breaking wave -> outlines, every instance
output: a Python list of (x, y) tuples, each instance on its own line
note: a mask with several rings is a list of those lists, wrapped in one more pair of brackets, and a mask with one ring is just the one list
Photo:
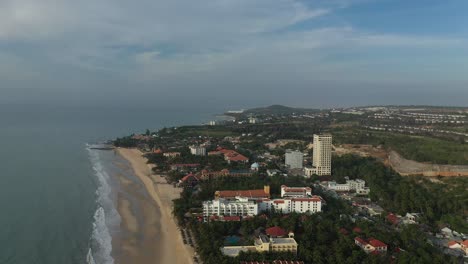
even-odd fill
[(98, 187), (96, 191), (96, 196), (97, 208), (94, 215), (93, 229), (90, 241), (90, 247), (88, 251), (86, 259), (88, 264), (113, 264), (114, 260), (111, 254), (112, 252), (112, 239), (110, 229), (112, 227), (118, 226), (120, 223), (120, 217), (111, 198), (111, 193), (110, 178), (101, 161), (98, 151), (88, 149), (93, 168), (98, 181)]

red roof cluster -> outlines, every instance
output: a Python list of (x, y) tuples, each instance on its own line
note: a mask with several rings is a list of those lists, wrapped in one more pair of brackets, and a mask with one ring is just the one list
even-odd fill
[(282, 229), (281, 227), (275, 226), (276, 227), (271, 227), (265, 230), (266, 234), (272, 237), (282, 237), (287, 235), (287, 234), (286, 230)]
[(258, 189), (254, 190), (228, 190), (218, 191), (216, 192), (216, 196), (220, 198), (234, 198), (238, 196), (242, 197), (255, 198), (269, 198), (270, 194), (265, 192), (264, 189)]
[(179, 181), (184, 182), (191, 179), (198, 181), (199, 181), (199, 180), (198, 176), (195, 175), (191, 173), (187, 175), (183, 177), (183, 178)]
[(230, 161), (241, 162), (248, 162), (249, 159), (243, 155), (233, 150), (226, 149), (219, 147), (214, 151), (211, 151), (207, 154), (210, 155), (224, 155), (225, 159)]

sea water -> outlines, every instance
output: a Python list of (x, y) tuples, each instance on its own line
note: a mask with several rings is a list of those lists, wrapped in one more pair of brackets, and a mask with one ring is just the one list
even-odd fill
[(112, 151), (106, 152), (86, 149), (86, 143), (100, 141), (133, 133), (141, 133), (147, 128), (151, 129), (184, 124), (199, 124), (209, 120), (221, 110), (213, 109), (167, 109), (104, 107), (89, 108), (45, 107), (17, 106), (0, 106), (0, 227), (0, 263), (36, 263), (40, 264), (93, 263), (113, 263), (112, 252), (112, 234), (118, 231), (120, 220), (112, 193), (113, 184), (108, 165), (112, 160)]

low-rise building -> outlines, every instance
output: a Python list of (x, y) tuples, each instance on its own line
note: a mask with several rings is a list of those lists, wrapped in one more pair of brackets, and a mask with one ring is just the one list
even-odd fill
[(309, 187), (289, 187), (285, 185), (282, 185), (281, 188), (281, 197), (305, 197), (310, 197), (312, 194), (312, 189)]
[(258, 204), (253, 201), (251, 201), (246, 198), (239, 198), (235, 200), (228, 200), (220, 198), (215, 200), (209, 201), (203, 201), (203, 215), (206, 222), (209, 218), (209, 217), (214, 215), (219, 216), (256, 216), (259, 212), (259, 208)]
[(215, 199), (219, 199), (220, 198), (230, 200), (237, 199), (238, 197), (242, 197), (247, 198), (250, 200), (255, 200), (267, 198), (270, 198), (270, 188), (267, 184), (263, 189), (245, 190), (226, 190), (216, 191), (215, 194)]
[(192, 188), (199, 183), (200, 180), (199, 179), (197, 175), (190, 173), (179, 180), (178, 185), (180, 187), (188, 188)]
[(297, 254), (298, 245), (293, 236), (293, 233), (291, 237), (284, 238), (280, 238), (268, 237), (262, 234), (254, 240), (254, 246), (226, 246), (221, 248), (222, 253), (227, 256), (234, 257), (238, 256), (240, 252), (291, 252)]
[(281, 173), (282, 172), (276, 169), (267, 169), (267, 175), (271, 177), (275, 175), (280, 175)]
[(192, 163), (194, 164), (174, 164), (170, 165), (171, 169), (172, 170), (176, 171), (185, 170), (195, 170), (201, 165), (197, 163)]
[(386, 253), (387, 251), (387, 245), (379, 240), (372, 238), (366, 240), (362, 238), (356, 236), (355, 240), (355, 244), (365, 251), (365, 253), (374, 253), (372, 252), (381, 253)]

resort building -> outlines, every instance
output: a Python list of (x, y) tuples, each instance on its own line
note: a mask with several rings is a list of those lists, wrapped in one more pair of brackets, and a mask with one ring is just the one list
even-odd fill
[(365, 187), (365, 181), (360, 179), (355, 179), (357, 180), (348, 180), (343, 184), (339, 184), (334, 181), (329, 181), (326, 187), (331, 190), (338, 191), (338, 192), (343, 191), (343, 192), (354, 191), (358, 194), (362, 195), (366, 195), (369, 194), (370, 190), (368, 187)]
[(263, 234), (262, 234), (254, 240), (254, 246), (226, 246), (221, 248), (222, 253), (227, 256), (234, 257), (238, 256), (240, 252), (291, 252), (296, 254), (297, 252), (298, 245), (294, 238), (294, 234), (290, 232), (290, 236), (286, 238), (281, 238), (269, 237)]
[(252, 171), (248, 170), (232, 170), (224, 169), (220, 171), (214, 171), (202, 170), (200, 175), (200, 179), (202, 180), (206, 180), (213, 179), (221, 177), (248, 177), (253, 175)]
[(314, 133), (313, 140), (314, 147), (313, 150), (313, 161), (314, 173), (320, 176), (325, 175), (331, 175), (331, 168), (332, 140), (332, 136), (329, 134), (315, 135)]
[[(311, 214), (321, 212), (324, 201), (321, 196), (314, 196), (306, 198), (290, 198), (278, 199), (258, 198), (250, 199), (246, 197), (242, 197), (236, 196), (235, 199), (218, 198), (210, 201), (203, 201), (203, 212), (204, 220), (208, 221), (209, 217), (214, 216), (254, 216), (260, 214), (261, 212), (274, 210), (286, 214), (294, 212), (299, 213)], [(229, 196), (235, 195), (235, 193), (226, 195)]]
[(285, 158), (285, 164), (288, 168), (293, 169), (302, 169), (303, 167), (303, 161), (304, 157), (303, 153), (299, 151), (287, 150), (286, 149)]
[(206, 148), (203, 146), (197, 146), (193, 145), (189, 147), (190, 151), (191, 154), (194, 155), (201, 156), (205, 156), (206, 154)]
[(288, 197), (292, 197), (296, 198), (301, 197), (310, 197), (312, 194), (312, 189), (309, 187), (289, 187), (285, 185), (282, 185), (281, 188), (281, 197), (285, 198)]
[(214, 155), (223, 155), (225, 160), (229, 163), (233, 162), (248, 163), (249, 161), (249, 159), (243, 155), (233, 150), (226, 149), (219, 147), (214, 151), (207, 152), (209, 156)]
[(209, 218), (209, 217), (214, 215), (219, 216), (256, 216), (259, 212), (259, 208), (258, 204), (253, 201), (250, 201), (246, 198), (239, 198), (235, 200), (228, 200), (220, 198), (220, 199), (209, 201), (203, 201), (203, 215), (206, 222)]
[(179, 179), (178, 186), (181, 187), (188, 188), (192, 188), (199, 183), (200, 180), (199, 180), (198, 176), (195, 175), (191, 173), (185, 176), (180, 180)]
[(271, 199), (265, 199), (261, 201), (258, 201), (259, 209), (260, 212), (274, 210), (286, 214), (294, 212), (299, 213), (304, 213), (311, 214), (323, 211), (322, 210), (322, 206), (323, 200), (320, 196), (313, 196), (306, 198), (293, 198), (275, 199), (269, 200)]
[(238, 197), (242, 197), (247, 198), (250, 200), (255, 200), (267, 198), (270, 198), (270, 188), (267, 184), (263, 189), (247, 190), (226, 190), (216, 191), (215, 194), (215, 199), (219, 199), (220, 198), (230, 200), (235, 199)]
[(372, 252), (381, 253), (386, 253), (387, 251), (387, 245), (384, 243), (376, 239), (372, 238), (366, 240), (356, 236), (355, 240), (355, 244), (365, 251), (365, 253), (374, 253)]

